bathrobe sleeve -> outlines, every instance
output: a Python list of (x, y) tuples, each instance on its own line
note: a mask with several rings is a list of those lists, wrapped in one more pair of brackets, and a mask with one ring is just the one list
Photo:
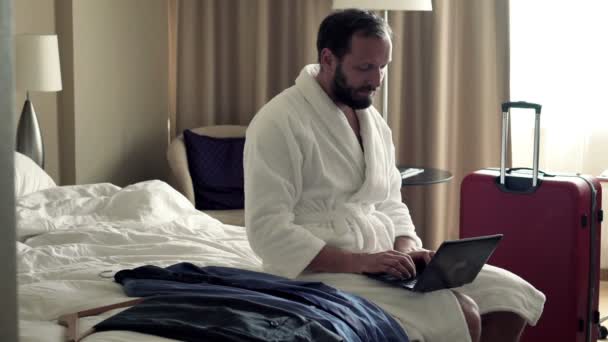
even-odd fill
[(395, 230), (395, 237), (404, 236), (412, 238), (416, 243), (417, 247), (422, 247), (422, 242), (415, 232), (415, 227), (411, 218), (408, 207), (402, 202), (401, 193), (401, 175), (398, 169), (395, 167), (390, 170), (392, 170), (390, 178), (390, 189), (389, 198), (376, 207), (379, 210), (386, 214), (393, 222)]
[[(395, 154), (395, 150), (390, 129), (383, 119), (377, 120), (376, 121), (379, 128), (382, 133), (383, 141), (386, 151), (387, 158), (384, 159), (388, 162), (386, 169), (388, 172), (389, 185), (388, 198), (375, 207), (377, 209), (387, 215), (392, 221), (394, 225), (395, 237), (404, 236), (412, 238), (416, 243), (417, 247), (422, 247), (422, 240), (416, 235), (415, 227), (410, 215), (408, 207), (403, 203), (401, 193), (402, 182), (401, 175), (396, 165)], [(382, 117), (377, 113), (376, 118)]]
[(303, 156), (294, 134), (287, 123), (287, 119), (258, 114), (247, 130), (244, 158), (245, 204), (245, 223), (250, 244), (253, 250), (263, 259), (264, 267), (268, 272), (291, 278), (298, 276), (309, 264), (325, 245), (324, 241), (318, 238), (301, 226), (294, 224), (293, 209), (302, 191), (302, 166)]

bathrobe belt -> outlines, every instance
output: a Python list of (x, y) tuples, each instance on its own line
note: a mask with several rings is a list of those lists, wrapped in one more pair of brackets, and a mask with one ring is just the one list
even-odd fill
[(369, 218), (371, 213), (375, 211), (375, 207), (371, 204), (367, 205), (362, 204), (344, 203), (332, 210), (295, 214), (294, 223), (301, 225), (321, 224), (328, 223), (333, 227), (333, 232), (338, 235), (349, 234), (354, 234), (356, 246), (358, 250), (364, 250), (365, 246), (366, 237), (362, 236), (364, 231), (373, 232)]

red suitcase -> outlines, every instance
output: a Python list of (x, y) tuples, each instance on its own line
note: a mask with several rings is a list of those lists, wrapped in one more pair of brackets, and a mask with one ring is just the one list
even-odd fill
[[(600, 234), (600, 224), (603, 214), (601, 210), (601, 185), (595, 177), (580, 175), (554, 175), (538, 172), (539, 148), (540, 105), (523, 102), (510, 102), (502, 104), (503, 118), (501, 162), (501, 169), (484, 169), (468, 175), (462, 180), (461, 188), (460, 235), (464, 237), (503, 233), (503, 239), (488, 263), (510, 270), (525, 279), (546, 295), (547, 299), (542, 316), (535, 327), (527, 327), (520, 341), (533, 342), (547, 341), (580, 342), (597, 341), (599, 322), (598, 302), (599, 298)], [(533, 169), (505, 169), (507, 132), (511, 107), (536, 109)]]

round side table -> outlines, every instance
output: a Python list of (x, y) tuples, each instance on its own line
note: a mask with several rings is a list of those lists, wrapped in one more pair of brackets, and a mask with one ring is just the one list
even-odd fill
[(441, 183), (450, 181), (454, 177), (450, 171), (435, 168), (421, 167), (409, 166), (401, 165), (397, 167), (401, 173), (402, 172), (407, 169), (412, 168), (421, 169), (425, 171), (402, 179), (402, 186), (427, 185)]

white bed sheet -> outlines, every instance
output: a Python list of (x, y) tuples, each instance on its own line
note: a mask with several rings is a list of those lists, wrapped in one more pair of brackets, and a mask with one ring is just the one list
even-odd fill
[[(64, 328), (55, 322), (60, 315), (127, 300), (121, 286), (113, 281), (112, 275), (119, 270), (149, 264), (165, 267), (178, 262), (187, 261), (202, 266), (212, 265), (225, 266), (261, 271), (261, 261), (252, 251), (247, 241), (245, 228), (226, 225), (195, 209), (187, 199), (163, 181), (149, 181), (122, 188), (109, 184), (81, 185), (48, 189), (17, 198), (18, 272), (19, 312), (21, 341), (64, 341)], [(110, 331), (92, 334), (83, 341), (168, 341), (164, 338), (123, 331)], [(114, 310), (101, 315), (80, 319), (80, 331), (85, 330), (120, 310)]]

